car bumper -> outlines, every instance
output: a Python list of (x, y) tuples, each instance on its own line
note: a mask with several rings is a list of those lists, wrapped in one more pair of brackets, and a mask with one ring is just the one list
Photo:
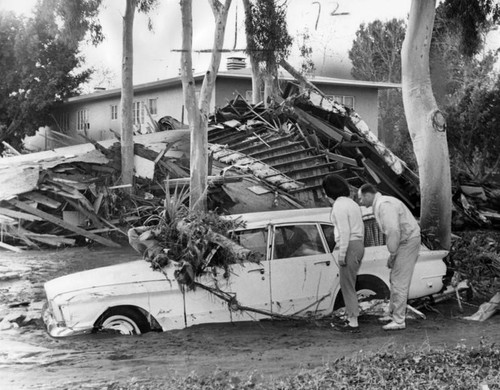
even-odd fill
[(93, 329), (77, 329), (70, 327), (66, 326), (66, 324), (62, 322), (58, 322), (55, 318), (52, 309), (47, 304), (42, 313), (42, 318), (45, 325), (47, 331), (51, 337), (57, 338), (73, 336), (83, 334), (91, 333)]

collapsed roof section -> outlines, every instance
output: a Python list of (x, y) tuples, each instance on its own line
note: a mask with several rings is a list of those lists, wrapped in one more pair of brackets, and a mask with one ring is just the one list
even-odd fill
[(240, 95), (217, 112), (209, 128), (208, 136), (212, 158), (223, 166), (231, 165), (247, 173), (251, 173), (273, 188), (288, 194), (304, 207), (313, 207), (326, 204), (321, 182), (327, 174), (334, 173), (343, 177), (354, 187), (358, 187), (364, 183), (369, 182), (377, 185), (381, 192), (398, 197), (415, 213), (419, 212), (418, 177), (398, 158), (383, 145), (356, 113), (311, 91), (306, 95), (292, 95), (290, 88), (285, 100), (275, 107), (266, 109), (262, 104), (251, 106)]

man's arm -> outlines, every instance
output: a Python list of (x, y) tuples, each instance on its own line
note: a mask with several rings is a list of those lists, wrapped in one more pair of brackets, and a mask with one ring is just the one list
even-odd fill
[(386, 244), (389, 251), (391, 255), (395, 255), (399, 246), (401, 234), (400, 230), (399, 221), (399, 215), (395, 207), (388, 203), (381, 203), (379, 214), (381, 219), (381, 223), (382, 229), (386, 237)]
[(335, 228), (338, 230), (339, 238), (339, 243), (337, 243), (339, 248), (339, 265), (345, 265), (345, 259), (349, 242), (350, 236), (350, 226), (347, 208), (339, 206), (335, 207), (335, 204), (333, 210), (335, 217), (337, 223)]

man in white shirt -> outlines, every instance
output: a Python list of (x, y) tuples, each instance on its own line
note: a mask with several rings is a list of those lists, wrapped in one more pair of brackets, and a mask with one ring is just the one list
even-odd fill
[(386, 244), (390, 254), (387, 265), (391, 270), (390, 275), (391, 292), (389, 309), (390, 315), (383, 319), (391, 322), (383, 327), (384, 330), (397, 330), (406, 328), (405, 320), (408, 292), (413, 272), (418, 256), (421, 243), (420, 232), (420, 227), (408, 208), (399, 200), (391, 196), (382, 196), (372, 184), (364, 184), (359, 190), (359, 198), (364, 206), (372, 206), (376, 220), (386, 237)]

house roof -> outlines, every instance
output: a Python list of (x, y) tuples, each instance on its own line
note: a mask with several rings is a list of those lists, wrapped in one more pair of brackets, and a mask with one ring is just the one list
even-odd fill
[[(345, 79), (316, 76), (308, 79), (313, 83), (319, 85), (330, 85), (355, 87), (375, 89), (400, 88), (401, 84), (392, 83)], [(69, 98), (63, 103), (68, 104), (99, 100), (121, 96), (121, 87), (109, 90), (99, 91)], [(181, 84), (181, 76), (145, 83), (134, 86), (134, 93), (138, 93), (146, 91), (179, 85)], [(231, 71), (219, 71), (217, 77), (221, 79), (251, 79), (251, 70), (248, 68)], [(286, 72), (280, 72), (280, 79), (291, 81), (295, 79)], [(195, 81), (201, 81), (206, 73), (203, 72), (194, 74)]]

